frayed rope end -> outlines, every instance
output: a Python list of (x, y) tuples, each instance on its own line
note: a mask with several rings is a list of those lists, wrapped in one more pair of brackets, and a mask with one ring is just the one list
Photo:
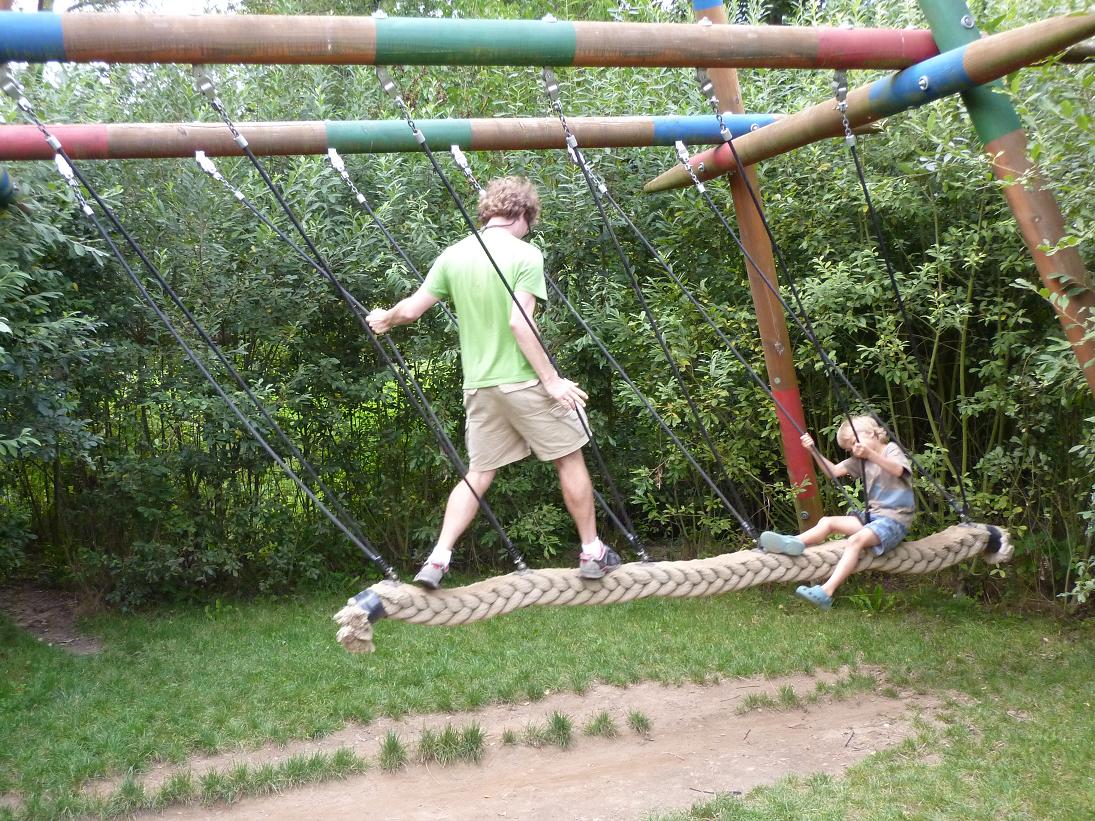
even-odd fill
[(352, 599), (349, 604), (334, 615), (333, 620), (340, 626), (335, 638), (342, 647), (350, 653), (371, 653), (375, 651), (375, 646), (373, 642), (373, 628), (367, 612)]
[(987, 564), (994, 565), (1002, 564), (1011, 560), (1014, 550), (1008, 531), (991, 525), (987, 528), (989, 532), (989, 542), (982, 557)]

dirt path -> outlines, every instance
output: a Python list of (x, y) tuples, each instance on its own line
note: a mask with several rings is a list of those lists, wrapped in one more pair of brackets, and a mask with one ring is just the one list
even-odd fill
[[(360, 755), (373, 757), (384, 733), (395, 729), (412, 749), (422, 729), (478, 723), (487, 734), (487, 748), (482, 765), (413, 766), (393, 775), (374, 770), (363, 775), (222, 806), (177, 808), (163, 813), (169, 818), (294, 819), (306, 818), (355, 819), (376, 813), (392, 819), (466, 819), (509, 818), (543, 821), (644, 818), (648, 812), (682, 809), (721, 793), (747, 790), (790, 774), (837, 773), (875, 751), (893, 746), (914, 733), (913, 720), (918, 714), (930, 718), (939, 704), (933, 699), (907, 694), (892, 699), (873, 693), (784, 712), (771, 710), (737, 712), (747, 695), (765, 693), (773, 696), (789, 685), (802, 697), (811, 694), (819, 681), (833, 681), (837, 674), (821, 676), (723, 681), (717, 684), (668, 687), (648, 683), (624, 689), (599, 685), (583, 695), (553, 694), (536, 703), (493, 707), (467, 714), (426, 716), (353, 727), (317, 742), (191, 761), (189, 767), (196, 774), (214, 768), (222, 770), (239, 763), (275, 761), (302, 752), (349, 747)], [(571, 750), (502, 745), (500, 738), (506, 728), (520, 733), (531, 723), (542, 722), (555, 710), (570, 716), (576, 726), (575, 743)], [(591, 738), (580, 734), (580, 727), (599, 710), (609, 710), (622, 730), (619, 739)], [(625, 726), (628, 711), (641, 710), (652, 722), (650, 738), (640, 738)], [(178, 767), (150, 773), (147, 783), (153, 787)]]

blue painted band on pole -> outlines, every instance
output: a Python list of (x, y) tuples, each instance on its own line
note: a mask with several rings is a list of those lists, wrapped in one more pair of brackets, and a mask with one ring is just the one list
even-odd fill
[(49, 60), (65, 60), (66, 56), (60, 15), (46, 12), (31, 13), (11, 12), (0, 12), (0, 23), (3, 24), (6, 46), (0, 50), (0, 62), (43, 62)]
[[(872, 109), (880, 116), (885, 116), (966, 90), (974, 85), (965, 68), (964, 57), (968, 46), (946, 52), (871, 85), (869, 95)], [(927, 88), (920, 87), (923, 82)]]

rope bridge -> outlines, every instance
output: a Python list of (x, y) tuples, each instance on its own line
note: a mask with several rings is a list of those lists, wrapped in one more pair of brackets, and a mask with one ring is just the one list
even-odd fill
[[(841, 556), (842, 547), (822, 545), (795, 557), (745, 550), (705, 559), (624, 564), (599, 581), (583, 580), (574, 569), (546, 569), (512, 573), (451, 590), (427, 591), (411, 585), (382, 581), (354, 596), (333, 618), (338, 625), (337, 640), (350, 653), (374, 652), (373, 622), (385, 617), (426, 625), (462, 625), (536, 605), (593, 605), (623, 602), (655, 596), (680, 598), (711, 596), (768, 583), (802, 582), (828, 576)], [(987, 525), (956, 525), (920, 540), (906, 542), (883, 556), (865, 555), (857, 569), (891, 573), (928, 574), (982, 554), (993, 565), (1009, 560), (1012, 550), (1006, 531)]]

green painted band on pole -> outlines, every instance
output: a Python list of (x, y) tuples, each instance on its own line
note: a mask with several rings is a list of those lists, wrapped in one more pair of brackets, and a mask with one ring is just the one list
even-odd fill
[[(1020, 118), (1004, 92), (1003, 82), (997, 80), (962, 93), (962, 97), (980, 140), (984, 145), (1023, 126)], [(919, 4), (929, 24), (938, 47), (944, 52), (980, 39), (981, 35), (965, 0), (919, 0)]]
[(569, 66), (574, 64), (577, 38), (573, 25), (568, 22), (456, 20), (449, 19), (384, 18), (376, 20), (376, 64), (421, 63), (424, 56), (436, 56), (436, 62), (453, 65), (475, 65), (489, 63), (513, 65), (537, 65)]
[[(326, 121), (325, 126), (328, 146), (345, 153), (360, 153), (414, 151), (420, 150), (410, 129), (403, 120), (389, 121), (374, 121), (363, 123)], [(445, 150), (454, 144), (466, 149), (471, 149), (472, 135), (471, 124), (465, 120), (456, 124), (444, 121), (415, 121), (431, 148)]]

